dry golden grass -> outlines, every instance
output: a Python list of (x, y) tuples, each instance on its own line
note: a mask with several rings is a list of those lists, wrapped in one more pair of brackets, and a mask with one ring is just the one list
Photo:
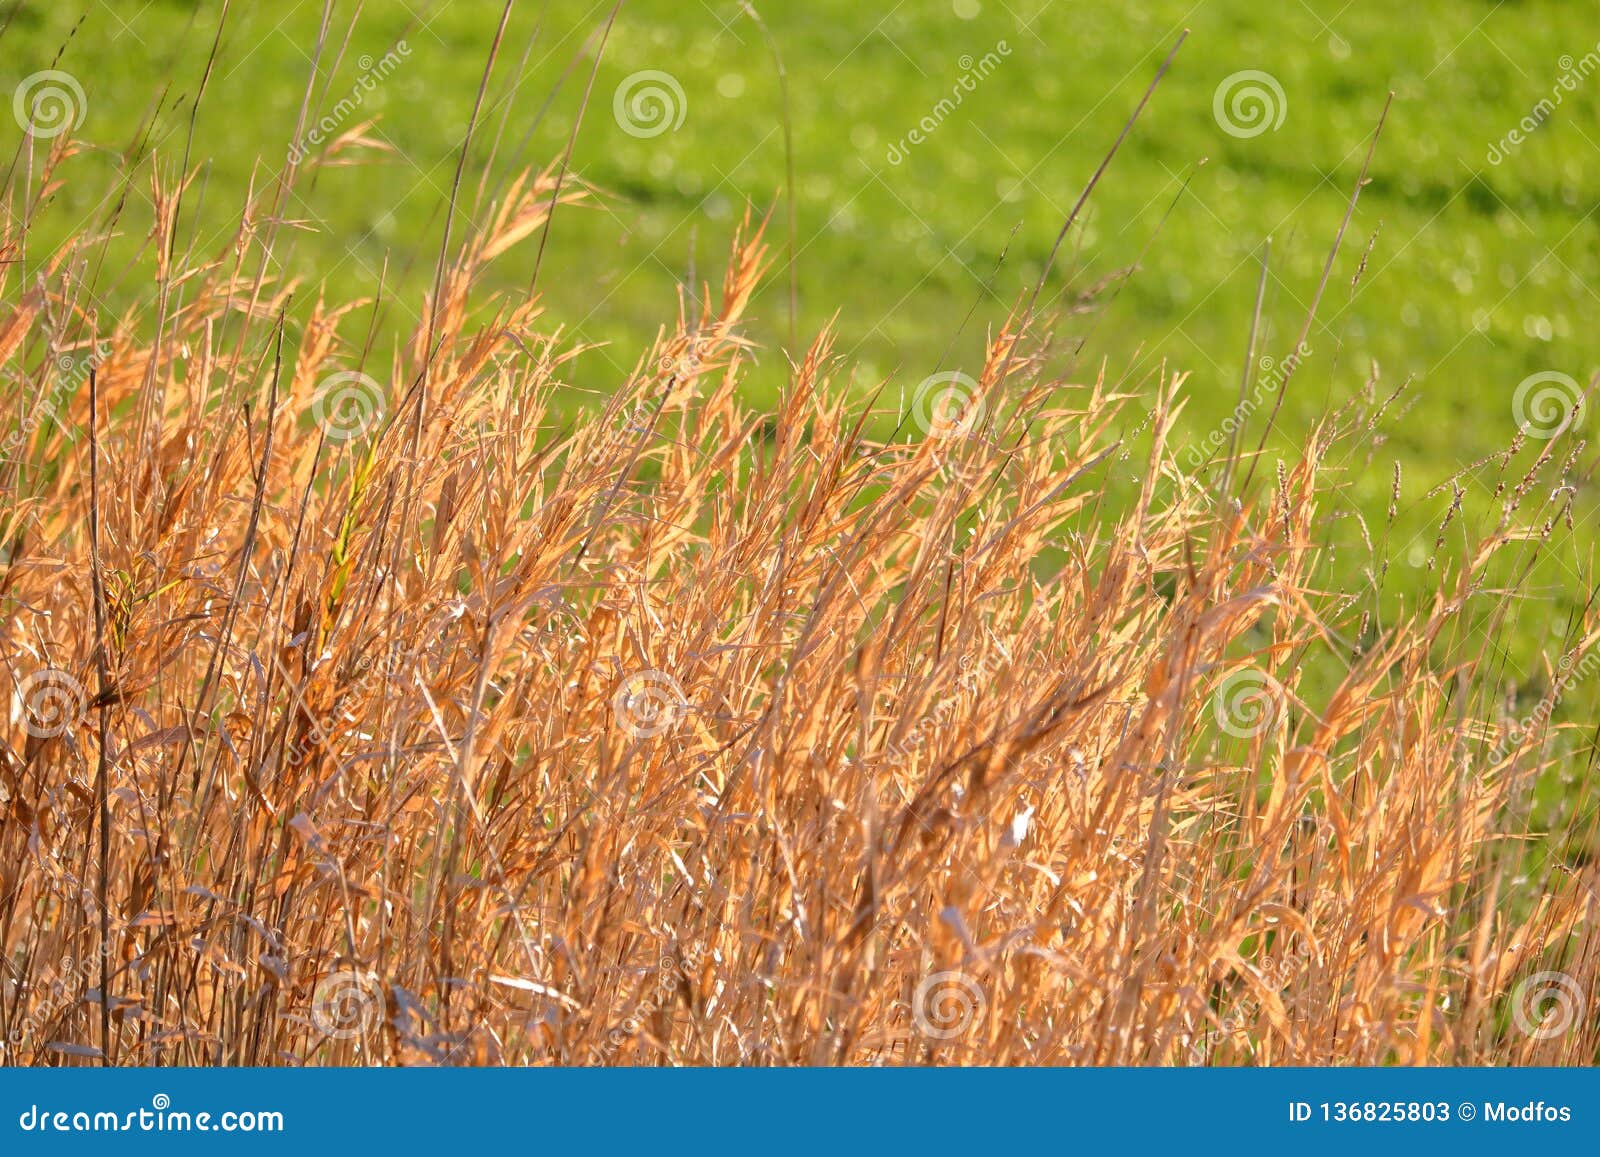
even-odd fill
[[(1560, 771), (1546, 721), (1513, 737), (1483, 635), (1505, 630), (1525, 567), (1561, 535), (1574, 447), (1518, 440), (1499, 461), (1501, 492), (1450, 511), (1435, 550), (1439, 595), (1418, 608), (1382, 602), (1383, 542), (1353, 565), (1328, 549), (1358, 521), (1330, 516), (1383, 408), (1375, 398), (1332, 415), (1295, 456), (1238, 458), (1234, 492), (1178, 465), (1180, 380), (1064, 382), (1048, 370), (1049, 334), (1014, 318), (993, 337), (972, 405), (944, 436), (882, 431), (909, 383), (856, 403), (825, 335), (800, 360), (775, 414), (741, 405), (742, 322), (765, 261), (759, 227), (738, 239), (717, 302), (667, 330), (597, 416), (563, 429), (546, 416), (572, 349), (528, 300), (468, 303), (486, 262), (532, 247), (557, 189), (553, 172), (513, 185), (442, 269), (412, 341), (384, 365), (364, 347), (371, 303), (318, 304), (304, 323), (283, 322), (289, 290), (266, 274), (284, 199), (264, 194), (214, 261), (187, 260), (174, 242), (175, 192), (156, 183), (148, 308), (110, 324), (92, 305), (96, 235), (70, 245), (26, 283), (0, 265), (7, 461), (0, 469), (0, 631), (8, 712), (0, 738), (0, 1019), (11, 1063), (222, 1064), (1064, 1064), (1591, 1063), (1596, 1059), (1597, 873), (1584, 859), (1560, 866), (1528, 824), (1533, 785)], [(23, 252), (31, 206), (12, 207), (2, 245)], [(333, 375), (347, 376), (351, 409), (318, 403)], [(1597, 627), (1582, 622), (1562, 664), (1586, 657)]]

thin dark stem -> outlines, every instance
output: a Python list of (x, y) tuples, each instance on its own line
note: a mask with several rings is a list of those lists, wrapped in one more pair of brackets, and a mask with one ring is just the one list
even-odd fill
[(100, 515), (98, 401), (98, 377), (96, 368), (91, 364), (89, 375), (90, 407), (90, 543), (95, 632), (95, 658), (97, 670), (97, 735), (98, 751), (95, 789), (98, 813), (98, 849), (99, 871), (97, 894), (99, 925), (98, 958), (99, 976), (101, 1064), (111, 1065), (109, 969), (109, 855), (108, 734), (107, 711), (111, 697), (106, 645), (106, 605), (100, 546)]
[(564, 151), (549, 205), (541, 230), (540, 242), (527, 294), (531, 297), (536, 286), (546, 250), (550, 230), (578, 136), (592, 93), (594, 83), (605, 47), (624, 0), (617, 0), (608, 17), (593, 59), (591, 69), (569, 139)]
[(1364, 186), (1394, 96), (1392, 91), (1387, 98), (1373, 133), (1361, 171), (1352, 191), (1345, 214), (1327, 257), (1320, 280), (1299, 335), (1291, 352), (1285, 359), (1286, 369), (1278, 387), (1274, 404), (1240, 491), (1248, 489), (1267, 439), (1273, 429), (1291, 378), (1301, 359), (1300, 353), (1309, 338), (1313, 324), (1335, 260)]

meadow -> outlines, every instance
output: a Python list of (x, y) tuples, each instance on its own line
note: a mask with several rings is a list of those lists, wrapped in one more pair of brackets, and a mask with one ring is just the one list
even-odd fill
[[(1492, 449), (1516, 428), (1509, 399), (1528, 374), (1558, 370), (1583, 381), (1600, 366), (1600, 344), (1583, 321), (1600, 279), (1593, 211), (1600, 167), (1594, 136), (1600, 93), (1582, 62), (1600, 43), (1581, 6), (1559, 1), (1422, 0), (1415, 6), (1148, 2), (1085, 5), (1019, 0), (867, 6), (822, 0), (760, 10), (788, 77), (800, 335), (834, 321), (863, 392), (893, 375), (930, 373), (960, 332), (946, 362), (971, 365), (988, 319), (1035, 282), (1066, 215), (1156, 64), (1186, 27), (1191, 41), (1065, 248), (1050, 289), (1062, 303), (1096, 302), (1077, 363), (1134, 383), (1165, 359), (1192, 372), (1197, 426), (1226, 415), (1243, 369), (1264, 241), (1273, 241), (1261, 351), (1288, 355), (1387, 93), (1396, 94), (1348, 250), (1312, 336), (1318, 384), (1286, 402), (1295, 431), (1362, 385), (1376, 363), (1386, 386), (1413, 379), (1411, 408), (1390, 439), (1392, 453), (1432, 480)], [(609, 393), (681, 286), (694, 293), (747, 203), (780, 209), (782, 257), (788, 253), (783, 87), (761, 26), (726, 0), (630, 0), (607, 37), (573, 161), (598, 197), (563, 220), (540, 291), (575, 340), (604, 343), (572, 368), (576, 387)], [(359, 92), (363, 67), (405, 41), (410, 51), (349, 116), (380, 148), (351, 150), (290, 205), (297, 229), (285, 269), (340, 301), (373, 294), (381, 277), (395, 289), (394, 331), (409, 329), (415, 293), (430, 284), (442, 212), (499, 13), (497, 4), (372, 4), (351, 27), (336, 15), (319, 66), (322, 104)], [(58, 60), (96, 80), (79, 136), (96, 144), (109, 176), (162, 90), (167, 101), (147, 144), (171, 153), (182, 146), (221, 7), (160, 1), (140, 6), (10, 5), (8, 78)], [(324, 16), (321, 3), (234, 4), (193, 132), (197, 179), (184, 240), (231, 236), (240, 199), (281, 170)], [(609, 5), (556, 0), (514, 12), (471, 158), (542, 163), (565, 149)], [(1232, 136), (1214, 114), (1218, 85), (1244, 70), (1266, 71), (1282, 89), (1271, 130)], [(681, 89), (671, 130), (636, 136), (613, 116), (613, 96), (630, 75), (666, 70)], [(770, 350), (790, 343), (786, 274), (760, 291), (749, 326)], [(101, 179), (64, 189), (43, 236), (57, 238), (91, 215), (112, 186)], [(1561, 105), (1496, 165), (1489, 154), (1553, 92)], [(787, 373), (776, 353), (750, 370), (753, 395), (770, 403)], [(498, 288), (526, 287), (533, 258), (520, 257), (490, 279)], [(132, 188), (126, 219), (146, 224), (145, 189)], [(1383, 501), (1384, 478), (1355, 484), (1366, 502)], [(901, 147), (930, 114), (937, 124), (924, 143)], [(1370, 258), (1358, 289), (1350, 278), (1370, 240)]]
[[(0, 272), (5, 414), (0, 594), (8, 714), (0, 761), (0, 1023), (13, 1064), (1592, 1063), (1600, 1053), (1593, 736), (1592, 490), (1581, 393), (1592, 372), (1586, 173), (1582, 31), (1565, 6), (1448, 4), (1318, 15), (1309, 6), (955, 4), (930, 10), (669, 5), (496, 7), (212, 6), (12, 6), (0, 36), (18, 93)], [(1518, 143), (1504, 137), (1554, 85), (1563, 101)], [(67, 115), (59, 130), (28, 85), (46, 69)]]
[[(567, 420), (611, 394), (682, 291), (694, 297), (747, 205), (775, 213), (782, 270), (759, 290), (746, 328), (765, 352), (744, 378), (745, 396), (770, 407), (808, 336), (831, 324), (856, 398), (942, 370), (972, 372), (993, 322), (1037, 283), (1067, 215), (1155, 66), (1186, 28), (1188, 45), (1049, 268), (1058, 371), (1147, 392), (1162, 366), (1189, 372), (1186, 418), (1174, 438), (1202, 444), (1233, 411), (1243, 378), (1265, 383), (1293, 352), (1380, 112), (1395, 94), (1366, 186), (1308, 336), (1311, 351), (1268, 436), (1292, 446), (1324, 412), (1360, 394), (1402, 389), (1369, 464), (1341, 480), (1344, 505), (1369, 517), (1388, 510), (1394, 462), (1402, 469), (1395, 589), (1420, 598), (1432, 588), (1425, 561), (1441, 512), (1427, 496), (1454, 475), (1486, 499), (1493, 489), (1480, 464), (1544, 403), (1560, 412), (1600, 368), (1600, 342), (1586, 324), (1600, 278), (1594, 221), (1600, 38), (1571, 3), (1426, 0), (1416, 6), (1147, 2), (1080, 6), (1036, 0), (891, 5), (883, 12), (833, 0), (747, 12), (724, 0), (631, 0), (607, 32), (610, 5), (554, 0), (512, 12), (454, 216), (481, 225), (497, 174), (565, 155), (594, 196), (541, 246), (487, 275), (496, 290), (525, 293), (538, 263), (540, 296), (581, 354), (565, 367), (554, 410)], [(190, 156), (197, 186), (185, 200), (184, 245), (200, 253), (233, 235), (242, 198), (282, 172), (308, 81), (320, 111), (364, 135), (291, 195), (276, 261), (304, 287), (292, 309), (303, 318), (317, 292), (345, 302), (388, 292), (372, 341), (387, 350), (416, 324), (500, 8), (492, 4), (386, 4), (325, 20), (321, 3), (235, 4), (209, 70), (220, 6), (157, 2), (139, 6), (13, 4), (5, 31), (14, 59), (78, 69), (96, 80), (77, 135), (95, 145), (34, 225), (44, 250), (118, 209), (111, 261), (133, 262), (154, 216), (144, 182), (120, 183), (128, 155)], [(1532, 582), (1553, 607), (1509, 635), (1507, 662), (1530, 680), (1584, 599), (1586, 559), (1545, 561)], [(665, 71), (672, 87), (637, 82), (637, 124), (617, 111), (628, 79)], [(896, 385), (879, 435), (898, 426), (912, 395)], [(1265, 110), (1234, 75), (1266, 72)], [(137, 296), (121, 279), (102, 288), (113, 311)], [(191, 121), (189, 105), (204, 79), (208, 95)], [(1580, 486), (1579, 511), (1592, 520), (1593, 497)]]

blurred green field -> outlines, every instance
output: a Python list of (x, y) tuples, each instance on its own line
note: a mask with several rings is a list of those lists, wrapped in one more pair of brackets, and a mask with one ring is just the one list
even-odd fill
[[(1404, 465), (1405, 509), (1458, 467), (1507, 444), (1519, 426), (1512, 396), (1530, 374), (1555, 371), (1583, 383), (1600, 367), (1595, 207), (1600, 191), (1600, 79), (1583, 64), (1600, 39), (1590, 6), (1561, 0), (1369, 2), (934, 0), (880, 5), (770, 2), (759, 6), (787, 70), (793, 132), (800, 341), (830, 322), (859, 391), (892, 377), (891, 399), (939, 368), (975, 369), (984, 334), (1034, 284), (1064, 218), (1179, 32), (1191, 30), (1174, 66), (1063, 248), (1045, 297), (1057, 304), (1099, 287), (1098, 309), (1064, 318), (1061, 332), (1084, 346), (1069, 374), (1150, 389), (1158, 366), (1192, 371), (1185, 437), (1202, 438), (1232, 408), (1239, 386), (1263, 240), (1273, 238), (1262, 355), (1287, 355), (1307, 310), (1387, 92), (1396, 94), (1381, 144), (1279, 424), (1287, 441), (1380, 374), (1380, 393), (1414, 379), (1386, 420), (1388, 442), (1349, 479), (1352, 504), (1382, 519), (1396, 458)], [(598, 205), (558, 213), (540, 280), (549, 318), (577, 340), (606, 343), (572, 367), (573, 405), (624, 375), (672, 313), (680, 287), (719, 277), (729, 237), (746, 205), (777, 206), (772, 235), (780, 254), (787, 238), (781, 82), (760, 27), (731, 0), (626, 0), (607, 42), (573, 157), (574, 171), (602, 193)], [(407, 53), (349, 120), (378, 116), (375, 133), (395, 151), (322, 172), (290, 209), (302, 228), (286, 270), (336, 300), (372, 295), (387, 262), (394, 333), (407, 327), (430, 281), (457, 155), (501, 8), (486, 2), (366, 4), (345, 44), (353, 5), (334, 6), (321, 109), (356, 89), (363, 67), (404, 41)], [(121, 155), (166, 85), (154, 139), (165, 171), (177, 171), (220, 4), (53, 2), (13, 6), (2, 44), (4, 84), (53, 66), (81, 80), (88, 112), (77, 133), (101, 149), (74, 159), (35, 233), (65, 237), (101, 212)], [(322, 2), (234, 3), (195, 131), (185, 220), (198, 252), (223, 245), (248, 187), (271, 179), (287, 151), (324, 9)], [(496, 172), (555, 159), (566, 144), (609, 4), (519, 3), (511, 17), (463, 188), (470, 211), (483, 162), (498, 139)], [(1219, 84), (1246, 69), (1268, 73), (1282, 90), (1281, 124), (1252, 136), (1226, 133), (1215, 110)], [(627, 77), (665, 71), (681, 90), (681, 124), (651, 137), (628, 132), (614, 102)], [(784, 379), (788, 291), (780, 268), (757, 303), (758, 391), (770, 397)], [(1415, 508), (1409, 544), (1390, 544), (1404, 585), (1425, 593), (1435, 578), (1421, 569), (1449, 494)], [(1559, 91), (1560, 105), (1497, 165), (1488, 156), (1541, 100)], [(121, 244), (133, 255), (149, 215), (147, 184), (135, 184)], [(1559, 607), (1514, 630), (1542, 650), (1566, 627)], [(527, 244), (499, 263), (504, 287), (525, 286), (537, 247)], [(1570, 558), (1552, 575), (1566, 608), (1582, 579)], [(120, 280), (116, 292), (131, 299), (147, 287)]]
[[(1193, 30), (1171, 73), (1068, 244), (1057, 285), (1079, 291), (1136, 262), (1186, 175), (1194, 180), (1090, 342), (1119, 365), (1165, 356), (1196, 373), (1195, 394), (1231, 394), (1237, 381), (1262, 238), (1277, 248), (1269, 315), (1283, 343), (1299, 325), (1387, 90), (1396, 106), (1312, 342), (1326, 387), (1291, 400), (1307, 417), (1376, 358), (1389, 381), (1414, 373), (1427, 400), (1397, 440), (1429, 458), (1501, 443), (1511, 428), (1509, 393), (1526, 374), (1555, 368), (1582, 378), (1600, 359), (1584, 315), (1595, 304), (1598, 83), (1580, 86), (1530, 140), (1497, 167), (1485, 155), (1600, 37), (1584, 4), (1426, 0), (1412, 5), (1209, 2), (1070, 4), (1055, 0), (940, 0), (887, 7), (818, 0), (765, 11), (792, 81), (802, 335), (837, 315), (842, 349), (862, 359), (861, 374), (923, 373), (979, 297), (981, 324), (1032, 282), (1065, 215), (1159, 61), (1185, 26)], [(543, 285), (552, 314), (586, 338), (614, 341), (613, 369), (627, 367), (689, 273), (714, 276), (743, 203), (772, 204), (785, 183), (778, 80), (758, 28), (728, 0), (628, 0), (610, 37), (574, 159), (576, 171), (609, 194), (605, 209), (568, 213), (558, 223)], [(303, 211), (318, 234), (299, 243), (300, 272), (339, 297), (372, 292), (383, 260), (410, 268), (396, 288), (413, 299), (430, 274), (443, 200), (500, 8), (488, 3), (367, 4), (328, 91), (331, 106), (360, 76), (359, 62), (405, 38), (411, 53), (364, 103), (396, 151), (387, 161), (325, 173)], [(165, 81), (181, 101), (197, 87), (220, 4), (22, 3), (5, 38), (7, 85), (53, 60), (84, 83), (89, 110), (80, 135), (119, 150)], [(193, 161), (204, 165), (205, 224), (227, 228), (250, 180), (268, 178), (286, 150), (317, 36), (321, 2), (234, 4), (197, 130)], [(610, 6), (558, 2), (518, 6), (507, 31), (498, 81), (529, 51), (526, 76), (511, 100), (502, 155), (520, 138)], [(613, 116), (613, 94), (624, 78), (644, 68), (670, 72), (685, 93), (682, 125), (648, 140), (626, 134)], [(1287, 102), (1281, 127), (1244, 140), (1225, 134), (1212, 114), (1215, 88), (1245, 68), (1273, 74)], [(887, 156), (983, 56), (1003, 44), (1010, 52), (900, 165)], [(581, 61), (534, 132), (524, 155), (540, 163), (557, 155), (570, 130), (586, 67)], [(187, 108), (162, 116), (168, 163), (180, 159)], [(84, 180), (61, 190), (62, 209), (89, 209), (104, 186)], [(773, 344), (786, 332), (781, 284), (760, 310)], [(1369, 236), (1382, 225), (1366, 278), (1353, 296), (1348, 283)], [(508, 285), (524, 282), (532, 252), (506, 263)], [(505, 93), (492, 84), (490, 126), (498, 125)], [(351, 13), (340, 4), (332, 26), (336, 43)]]

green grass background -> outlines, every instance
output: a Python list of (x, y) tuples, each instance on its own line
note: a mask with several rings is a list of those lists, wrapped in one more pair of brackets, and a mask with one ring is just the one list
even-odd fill
[[(1380, 372), (1380, 392), (1414, 378), (1404, 403), (1388, 415), (1382, 451), (1347, 477), (1350, 504), (1380, 520), (1389, 503), (1392, 458), (1403, 463), (1406, 532), (1389, 540), (1398, 585), (1420, 599), (1437, 579), (1422, 567), (1449, 496), (1417, 505), (1425, 490), (1514, 435), (1513, 391), (1528, 374), (1556, 370), (1585, 382), (1600, 366), (1595, 208), (1600, 192), (1600, 71), (1581, 79), (1525, 144), (1497, 166), (1486, 155), (1600, 40), (1593, 6), (1564, 0), (1414, 0), (1410, 3), (1225, 0), (883, 0), (758, 4), (787, 69), (793, 131), (801, 341), (831, 322), (862, 392), (892, 378), (891, 400), (938, 368), (976, 369), (984, 333), (1037, 279), (1063, 220), (1180, 31), (1191, 30), (1175, 64), (1061, 252), (1046, 297), (1069, 299), (1137, 263), (1137, 272), (1095, 312), (1062, 323), (1085, 347), (1069, 374), (1081, 382), (1105, 363), (1111, 380), (1148, 391), (1156, 367), (1192, 370), (1184, 436), (1201, 437), (1230, 410), (1238, 389), (1263, 240), (1273, 238), (1262, 353), (1283, 357), (1300, 328), (1386, 94), (1396, 94), (1375, 162), (1281, 420), (1285, 445)], [(602, 192), (599, 205), (558, 213), (540, 280), (549, 318), (577, 340), (605, 343), (571, 368), (571, 405), (618, 382), (672, 315), (680, 286), (719, 277), (731, 232), (746, 205), (778, 206), (772, 239), (787, 242), (780, 79), (758, 25), (729, 0), (627, 0), (608, 39), (573, 158), (575, 172)], [(285, 273), (338, 300), (373, 294), (386, 261), (398, 333), (430, 284), (446, 197), (501, 5), (368, 2), (326, 90), (329, 106), (356, 85), (362, 55), (380, 57), (403, 37), (411, 52), (361, 109), (395, 151), (322, 173), (289, 210), (302, 229)], [(0, 62), (6, 92), (24, 75), (54, 65), (81, 80), (89, 108), (77, 134), (98, 148), (73, 160), (34, 232), (47, 243), (93, 219), (136, 127), (164, 92), (155, 138), (165, 171), (176, 172), (220, 3), (52, 1), (12, 7)], [(183, 242), (220, 250), (249, 186), (270, 180), (288, 147), (322, 13), (321, 0), (233, 4), (195, 131)], [(526, 136), (525, 161), (543, 165), (566, 145), (607, 4), (528, 0), (513, 12), (467, 178), (468, 200), (503, 115), (501, 168)], [(612, 113), (623, 78), (646, 68), (671, 72), (686, 95), (682, 126), (650, 140), (627, 135)], [(1246, 140), (1221, 131), (1212, 100), (1223, 79), (1246, 68), (1272, 73), (1287, 98), (1282, 126)], [(1506, 626), (1527, 654), (1555, 654), (1583, 574), (1569, 549), (1535, 585), (1554, 599)], [(752, 402), (770, 400), (784, 379), (787, 296), (781, 270), (757, 299), (751, 333), (765, 347), (750, 386)], [(1005, 59), (898, 165), (887, 155), (958, 83), (964, 63), (1005, 43)], [(147, 184), (135, 184), (119, 244), (132, 255), (148, 222)], [(493, 282), (510, 290), (528, 282), (535, 245), (501, 258)], [(1488, 518), (1491, 481), (1472, 480), (1468, 513)], [(150, 288), (123, 277), (113, 293), (130, 301)], [(354, 6), (340, 3), (332, 27), (337, 46)], [(1592, 525), (1592, 494), (1584, 487), (1579, 508)], [(1361, 284), (1351, 278), (1372, 242)]]
[[(1163, 357), (1194, 372), (1196, 398), (1235, 390), (1263, 237), (1276, 241), (1270, 312), (1277, 344), (1289, 343), (1309, 299), (1386, 92), (1397, 97), (1373, 172), (1313, 339), (1326, 388), (1290, 400), (1308, 418), (1377, 358), (1388, 382), (1414, 373), (1427, 402), (1395, 441), (1428, 458), (1501, 443), (1512, 428), (1508, 394), (1526, 374), (1555, 368), (1582, 377), (1600, 360), (1591, 320), (1599, 282), (1592, 212), (1600, 192), (1600, 75), (1577, 89), (1528, 143), (1497, 167), (1484, 154), (1557, 84), (1563, 55), (1578, 58), (1600, 45), (1600, 19), (1584, 3), (1427, 0), (1407, 4), (1226, 1), (1091, 3), (1056, 0), (931, 0), (877, 5), (814, 0), (765, 6), (789, 75), (794, 124), (802, 335), (837, 316), (842, 350), (857, 354), (863, 376), (926, 373), (975, 300), (988, 321), (1036, 277), (1059, 225), (1165, 52), (1187, 26), (1190, 39), (1069, 243), (1055, 284), (1075, 292), (1136, 261), (1187, 174), (1192, 185), (1090, 342), (1119, 366)], [(625, 368), (671, 306), (679, 280), (718, 273), (730, 228), (746, 201), (769, 206), (785, 184), (778, 80), (757, 27), (728, 0), (627, 0), (608, 44), (573, 162), (580, 175), (609, 193), (605, 207), (561, 216), (542, 283), (553, 315), (586, 337), (614, 342), (612, 369)], [(381, 263), (419, 258), (397, 288), (414, 301), (430, 275), (444, 198), (500, 5), (456, 2), (367, 4), (330, 90), (330, 103), (356, 81), (359, 55), (379, 55), (403, 36), (412, 54), (367, 102), (397, 153), (375, 164), (326, 172), (299, 211), (319, 232), (299, 243), (300, 272), (339, 297), (372, 292)], [(89, 107), (81, 136), (120, 149), (164, 83), (181, 105), (162, 118), (164, 157), (175, 166), (220, 4), (24, 2), (4, 40), (5, 81), (46, 66), (80, 18), (59, 64), (85, 84)], [(206, 224), (227, 227), (252, 176), (267, 177), (286, 148), (309, 65), (322, 3), (235, 3), (197, 129), (193, 160), (204, 167)], [(609, 7), (561, 1), (518, 5), (508, 30), (491, 104), (539, 25), (504, 139), (517, 140)], [(625, 75), (649, 67), (673, 73), (688, 98), (682, 127), (652, 140), (631, 138), (613, 120), (610, 98)], [(1284, 87), (1288, 111), (1279, 130), (1241, 141), (1223, 133), (1212, 115), (1215, 86), (1242, 68), (1270, 71)], [(885, 154), (956, 84), (962, 56), (980, 57), (1004, 40), (1011, 55), (898, 167)], [(570, 132), (586, 65), (580, 61), (528, 146), (532, 161), (554, 157)], [(102, 192), (91, 180), (67, 184), (49, 221), (65, 227)], [(758, 331), (775, 346), (786, 331), (781, 283), (760, 301)], [(1356, 260), (1382, 223), (1362, 287), (1348, 291)], [(503, 263), (507, 285), (526, 281), (532, 248)], [(1009, 238), (1009, 260), (985, 290)], [(336, 37), (352, 8), (336, 8)]]

